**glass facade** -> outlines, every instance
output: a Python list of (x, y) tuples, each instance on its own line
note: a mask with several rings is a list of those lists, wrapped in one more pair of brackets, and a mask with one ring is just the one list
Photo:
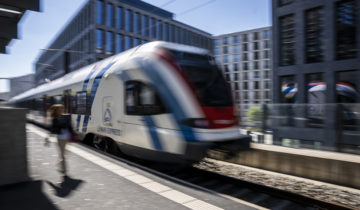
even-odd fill
[(169, 33), (168, 28), (168, 23), (164, 23), (163, 28), (163, 40), (165, 41), (169, 41), (169, 36), (168, 31)]
[(142, 28), (141, 33), (143, 36), (148, 36), (148, 30), (149, 32), (148, 23), (148, 16), (144, 15), (142, 15), (141, 28)]
[(132, 29), (132, 11), (130, 10), (126, 10), (125, 17), (126, 15), (125, 20), (125, 28), (126, 32), (130, 32), (134, 31)]
[(106, 25), (110, 27), (113, 27), (114, 25), (113, 14), (114, 8), (112, 4), (107, 4), (107, 14)]
[(106, 35), (107, 38), (106, 43), (106, 52), (113, 52), (113, 33), (111, 32), (107, 32)]
[(152, 37), (152, 39), (156, 37), (155, 36), (156, 23), (154, 18), (150, 18), (150, 25), (149, 27), (150, 31), (149, 35), (151, 39)]
[(156, 38), (157, 40), (161, 40), (162, 38), (162, 23), (159, 19), (158, 21), (155, 22), (157, 22), (156, 27)]
[(291, 14), (286, 16), (280, 17), (279, 25), (280, 47), (280, 64), (281, 66), (294, 65), (295, 63), (295, 28), (294, 15)]
[(133, 26), (133, 32), (137, 34), (140, 34), (140, 17), (139, 13), (134, 12), (136, 13), (134, 13)]
[(122, 41), (123, 37), (122, 35), (118, 34), (116, 36), (116, 53), (119, 53), (123, 51)]
[(119, 29), (123, 29), (123, 8), (119, 7), (117, 7), (116, 10), (116, 28)]
[(96, 3), (96, 23), (99, 24), (104, 24), (103, 8), (104, 6), (103, 2), (98, 0)]
[(357, 33), (356, 29), (358, 22), (359, 17), (356, 16), (357, 9), (356, 0), (343, 0), (337, 2), (336, 5), (335, 17), (336, 19), (336, 59), (346, 59), (355, 58), (357, 53)]
[(103, 30), (97, 29), (96, 32), (96, 48), (100, 49), (103, 48), (103, 35), (104, 31)]
[(323, 44), (322, 45), (323, 35), (323, 10), (320, 6), (320, 8), (310, 9), (312, 10), (307, 10), (305, 13), (305, 50), (306, 62), (308, 63), (317, 62), (321, 62), (323, 59), (323, 52), (322, 48)]
[(135, 47), (139, 45), (140, 45), (140, 40), (138, 38), (134, 38), (133, 42), (134, 42), (133, 46)]
[(125, 50), (127, 50), (131, 48), (132, 48), (132, 38), (128, 36), (125, 36)]

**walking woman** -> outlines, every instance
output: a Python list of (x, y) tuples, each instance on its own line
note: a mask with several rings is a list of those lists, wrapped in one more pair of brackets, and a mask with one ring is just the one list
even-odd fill
[(73, 132), (73, 130), (71, 124), (71, 119), (69, 114), (64, 114), (64, 106), (61, 104), (55, 104), (50, 107), (50, 112), (52, 119), (51, 132), (58, 135), (57, 136), (58, 143), (59, 149), (59, 164), (61, 168), (59, 170), (61, 173), (66, 174), (67, 168), (66, 169), (65, 153), (65, 149), (66, 145), (69, 141)]

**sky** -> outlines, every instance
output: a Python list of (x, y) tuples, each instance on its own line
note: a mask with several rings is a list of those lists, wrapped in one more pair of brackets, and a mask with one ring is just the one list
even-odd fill
[[(41, 4), (41, 12), (27, 11), (18, 24), (19, 39), (13, 39), (7, 47), (7, 54), (0, 54), (0, 77), (9, 78), (34, 73), (34, 63), (43, 48), (47, 48), (59, 33), (88, 0), (40, 0)], [(143, 1), (162, 8), (174, 14), (174, 19), (214, 35), (218, 35), (236, 32), (269, 26), (271, 25), (271, 0), (143, 0)], [(0, 80), (0, 92), (4, 92), (8, 91), (8, 80)]]

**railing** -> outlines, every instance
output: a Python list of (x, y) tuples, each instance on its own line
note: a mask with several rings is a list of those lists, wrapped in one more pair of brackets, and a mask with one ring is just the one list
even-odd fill
[(249, 106), (248, 110), (240, 114), (241, 118), (239, 123), (242, 128), (242, 132), (252, 134), (254, 142), (292, 147), (297, 148), (305, 148), (353, 153), (360, 154), (360, 104), (261, 104), (263, 105), (256, 104)]

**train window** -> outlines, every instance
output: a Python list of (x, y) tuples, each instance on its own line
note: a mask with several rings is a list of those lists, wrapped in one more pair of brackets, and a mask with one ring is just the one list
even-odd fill
[(84, 114), (88, 115), (90, 114), (89, 99), (89, 93), (88, 95), (86, 91), (81, 91), (83, 92), (78, 92), (76, 95), (76, 113), (79, 114)]
[(71, 100), (71, 104), (72, 110), (71, 110), (73, 114), (76, 114), (77, 112), (77, 99), (76, 95), (72, 95)]
[(166, 109), (157, 93), (155, 91), (153, 87), (147, 84), (137, 81), (126, 81), (125, 105), (125, 109), (126, 114), (131, 115), (152, 115), (165, 113)]

